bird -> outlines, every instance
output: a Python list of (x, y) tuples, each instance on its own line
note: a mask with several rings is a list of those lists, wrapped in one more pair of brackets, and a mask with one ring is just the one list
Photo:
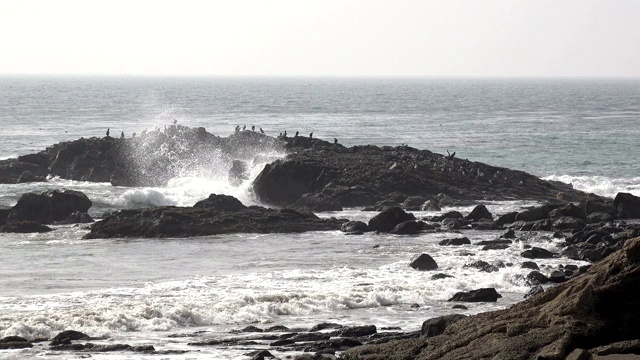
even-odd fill
[(177, 120), (175, 119), (173, 119), (173, 124), (176, 125), (177, 124)]
[(135, 131), (132, 135), (132, 138), (135, 138), (137, 134), (136, 133)]
[(313, 138), (313, 132), (311, 132), (309, 136), (311, 138)]
[(265, 134), (264, 130), (260, 127), (260, 132), (263, 134)]
[(243, 125), (242, 130), (245, 131), (246, 129), (246, 125)]
[(284, 134), (284, 138), (288, 137), (287, 136), (287, 132), (285, 129), (283, 136)]
[(121, 139), (124, 139), (125, 135), (124, 136), (124, 132), (121, 132)]
[(109, 137), (110, 135), (110, 129), (108, 128), (106, 132), (106, 136)]
[(253, 126), (251, 127), (252, 131), (255, 131), (255, 126)]
[(337, 138), (334, 138), (334, 144), (338, 144), (338, 142)]
[(295, 136), (296, 137), (298, 137), (299, 133), (299, 131), (296, 131)]

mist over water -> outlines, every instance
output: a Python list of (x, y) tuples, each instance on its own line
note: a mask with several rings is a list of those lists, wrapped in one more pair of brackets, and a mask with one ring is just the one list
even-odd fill
[[(185, 343), (202, 339), (192, 334), (179, 341), (171, 335), (204, 331), (208, 337), (229, 337), (229, 331), (251, 324), (307, 327), (326, 320), (351, 325), (401, 326), (404, 330), (417, 330), (424, 319), (452, 312), (447, 300), (454, 292), (493, 286), (504, 296), (497, 303), (472, 305), (467, 314), (503, 308), (521, 300), (528, 288), (520, 254), (526, 244), (556, 251), (559, 240), (546, 233), (518, 233), (523, 239), (507, 250), (478, 251), (477, 245), (441, 247), (439, 240), (461, 236), (456, 233), (422, 234), (418, 236), (375, 235), (347, 236), (337, 231), (296, 234), (237, 234), (184, 239), (114, 239), (80, 240), (88, 230), (82, 226), (59, 225), (46, 234), (0, 234), (0, 336), (50, 337), (63, 330), (74, 329), (127, 344), (152, 344), (158, 349), (191, 349)], [(640, 81), (578, 80), (306, 79), (0, 78), (0, 159), (39, 151), (57, 142), (104, 135), (108, 127), (113, 137), (170, 129), (175, 119), (179, 126), (201, 127), (218, 136), (229, 136), (237, 125), (260, 128), (273, 137), (284, 131), (331, 140), (335, 137), (343, 144), (407, 145), (436, 152), (456, 151), (457, 157), (531, 172), (546, 179), (567, 182), (579, 189), (611, 197), (621, 190), (640, 195), (640, 166), (636, 158), (640, 128)], [(251, 182), (267, 164), (286, 155), (282, 150), (268, 147), (236, 154), (196, 153), (189, 161), (171, 162), (172, 175), (165, 184), (148, 187), (126, 187), (53, 178), (44, 183), (0, 184), (0, 207), (12, 206), (26, 192), (65, 188), (84, 192), (93, 202), (90, 214), (99, 219), (106, 211), (153, 206), (190, 206), (212, 193), (233, 195), (246, 205), (259, 204), (252, 193)], [(416, 272), (407, 265), (413, 255), (424, 252), (432, 254), (441, 271), (456, 277), (432, 281), (430, 272)], [(212, 348), (186, 354), (184, 358), (244, 358), (240, 350)], [(521, 209), (532, 202), (498, 202), (486, 204), (494, 216)], [(367, 221), (376, 214), (354, 209), (319, 215)], [(508, 265), (489, 275), (463, 266), (476, 260)], [(247, 178), (235, 183), (228, 178), (234, 159), (247, 164)], [(559, 258), (536, 261), (545, 273), (562, 264), (584, 263)], [(472, 242), (495, 239), (502, 233), (497, 231), (465, 232)], [(416, 217), (429, 216), (456, 209), (466, 215), (472, 207), (455, 207), (436, 212), (415, 212)], [(151, 149), (161, 157), (175, 156), (180, 147)], [(151, 152), (135, 154), (135, 161), (148, 161)], [(26, 350), (17, 357), (36, 357)], [(127, 358), (121, 354), (112, 354), (110, 358)]]

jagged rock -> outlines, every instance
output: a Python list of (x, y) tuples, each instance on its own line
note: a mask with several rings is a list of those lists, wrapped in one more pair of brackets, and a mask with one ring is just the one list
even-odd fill
[(448, 326), (468, 316), (460, 314), (452, 314), (429, 319), (423, 322), (421, 330), (420, 337), (431, 337), (441, 335), (445, 330)]
[(422, 253), (424, 254), (417, 255), (412, 258), (410, 265), (413, 268), (417, 270), (432, 270), (437, 269), (438, 265), (430, 255)]
[(7, 220), (4, 225), (0, 225), (0, 233), (42, 233), (52, 231), (52, 228), (35, 221), (23, 221)]
[(568, 203), (570, 204), (551, 210), (549, 214), (550, 219), (554, 219), (564, 217), (571, 217), (580, 219), (585, 220), (587, 215), (584, 210), (579, 207), (574, 205), (573, 203)]
[(566, 216), (561, 217), (557, 218), (553, 221), (553, 228), (560, 230), (569, 230), (567, 229), (576, 230), (581, 230), (585, 225), (584, 220), (574, 217)]
[(621, 193), (623, 192), (617, 194), (612, 204), (617, 208), (618, 212), (618, 216), (621, 218), (640, 218), (640, 197), (635, 196), (629, 193)]
[(422, 228), (422, 223), (414, 220), (408, 220), (401, 223), (395, 226), (390, 232), (391, 234), (404, 235), (411, 235), (419, 233)]
[(211, 209), (219, 211), (234, 212), (245, 209), (247, 208), (237, 199), (235, 197), (226, 195), (210, 194), (208, 198), (197, 202), (193, 206), (194, 208)]
[(361, 221), (349, 221), (344, 223), (341, 227), (341, 231), (350, 234), (354, 234), (358, 233), (361, 234), (370, 230), (367, 224)]
[(545, 249), (537, 247), (533, 247), (530, 249), (528, 249), (522, 252), (521, 255), (522, 256), (526, 258), (535, 259), (543, 259), (555, 257), (553, 253)]
[(479, 221), (482, 219), (487, 219), (492, 220), (493, 216), (486, 207), (485, 205), (481, 204), (475, 207), (471, 212), (471, 213), (466, 216), (465, 219), (472, 221)]
[(24, 221), (35, 221), (44, 224), (49, 224), (66, 220), (68, 216), (75, 212), (86, 213), (92, 204), (86, 195), (81, 192), (72, 190), (49, 190), (39, 194), (31, 193), (23, 194), (19, 199), (16, 205), (11, 209), (8, 220)]
[(384, 210), (370, 220), (368, 225), (370, 230), (374, 231), (387, 232), (393, 230), (395, 226), (405, 221), (411, 220), (415, 220), (415, 217), (411, 214), (404, 212), (401, 208), (397, 207), (391, 207)]
[(536, 270), (531, 272), (526, 276), (526, 280), (529, 285), (537, 285), (549, 283), (550, 279), (538, 271)]
[(536, 295), (544, 292), (544, 288), (540, 285), (536, 285), (530, 289), (524, 296), (525, 299)]
[(466, 292), (459, 292), (453, 295), (454, 296), (447, 301), (473, 302), (496, 302), (498, 298), (503, 297), (493, 288), (483, 288), (481, 289), (473, 290)]
[(521, 268), (524, 268), (536, 270), (540, 270), (538, 265), (534, 262), (532, 261), (525, 261), (521, 263)]
[(458, 238), (446, 239), (439, 241), (439, 245), (447, 246), (451, 245), (456, 246), (462, 245), (471, 244), (471, 241), (467, 238), (465, 237), (461, 237), (463, 238)]

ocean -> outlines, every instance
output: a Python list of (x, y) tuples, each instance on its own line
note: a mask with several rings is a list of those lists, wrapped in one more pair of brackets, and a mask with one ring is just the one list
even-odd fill
[[(58, 225), (48, 234), (0, 234), (0, 336), (18, 335), (30, 339), (49, 338), (68, 328), (106, 339), (102, 342), (152, 345), (159, 350), (191, 350), (172, 359), (246, 359), (247, 347), (190, 347), (187, 342), (232, 336), (229, 331), (251, 325), (262, 327), (281, 325), (298, 328), (328, 321), (349, 325), (371, 324), (417, 331), (425, 319), (454, 312), (447, 300), (454, 292), (494, 286), (503, 297), (496, 303), (471, 304), (465, 314), (505, 308), (521, 300), (529, 288), (524, 279), (529, 270), (520, 268), (522, 247), (532, 245), (556, 251), (561, 239), (554, 239), (550, 233), (522, 233), (525, 239), (506, 250), (477, 251), (475, 246), (439, 247), (439, 240), (461, 236), (455, 233), (424, 234), (417, 236), (375, 235), (347, 236), (340, 232), (312, 232), (301, 234), (239, 234), (180, 239), (113, 239), (81, 240), (88, 231), (84, 226)], [(420, 79), (236, 78), (0, 77), (0, 160), (40, 151), (55, 143), (86, 137), (103, 137), (108, 129), (115, 138), (170, 125), (175, 121), (189, 127), (203, 127), (218, 136), (229, 136), (237, 125), (264, 129), (268, 135), (300, 133), (331, 141), (335, 138), (343, 145), (406, 145), (439, 153), (456, 152), (456, 157), (529, 172), (543, 178), (568, 182), (578, 189), (610, 197), (622, 191), (640, 195), (640, 142), (640, 80), (570, 79)], [(238, 186), (229, 185), (226, 173), (232, 165), (223, 159), (211, 159), (211, 167), (223, 170), (203, 176), (190, 172), (171, 180), (166, 187), (127, 188), (53, 178), (44, 183), (0, 184), (0, 207), (13, 206), (22, 193), (67, 187), (84, 192), (94, 203), (89, 213), (97, 219), (110, 210), (165, 205), (189, 206), (213, 193), (233, 195), (246, 204), (260, 204), (251, 192), (251, 179)], [(430, 253), (442, 271), (455, 277), (431, 281), (432, 273), (415, 271), (408, 266), (412, 255)], [(69, 353), (51, 351), (38, 347), (22, 350), (0, 350), (0, 359), (75, 357)], [(518, 210), (535, 202), (487, 202), (493, 215)], [(319, 215), (366, 221), (376, 213), (348, 209)], [(496, 273), (483, 273), (463, 266), (475, 260), (507, 264)], [(546, 273), (562, 264), (586, 265), (579, 261), (557, 258), (536, 261)], [(121, 353), (93, 354), (98, 359), (164, 358), (168, 356)], [(464, 231), (472, 241), (494, 239), (505, 231)], [(286, 156), (282, 152), (270, 152), (249, 170), (254, 178), (268, 161)], [(419, 217), (456, 209), (467, 214), (472, 206), (433, 212), (414, 212)]]

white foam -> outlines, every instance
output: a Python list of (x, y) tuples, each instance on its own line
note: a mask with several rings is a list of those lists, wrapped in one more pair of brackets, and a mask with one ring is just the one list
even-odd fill
[(614, 197), (619, 192), (627, 192), (640, 197), (640, 177), (626, 178), (612, 178), (601, 176), (583, 176), (561, 175), (551, 175), (543, 178), (545, 180), (560, 181), (572, 185), (575, 189), (608, 197)]

